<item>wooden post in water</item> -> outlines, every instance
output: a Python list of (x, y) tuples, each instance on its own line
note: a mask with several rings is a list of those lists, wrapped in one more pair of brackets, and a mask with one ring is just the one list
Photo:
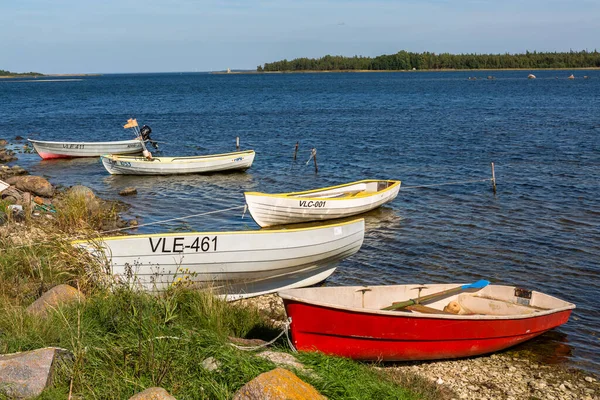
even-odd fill
[(236, 148), (239, 152), (240, 146), (239, 141), (239, 137), (240, 136), (236, 137)]
[(317, 151), (316, 148), (313, 148), (312, 151), (312, 157), (314, 161), (315, 171), (315, 173), (318, 173), (317, 157), (316, 156)]
[(491, 182), (492, 180), (492, 186), (494, 194), (496, 194), (496, 182), (495, 173), (494, 164), (492, 161), (491, 165), (492, 177)]
[(298, 141), (295, 145), (295, 148), (293, 160), (296, 160), (299, 144), (299, 143)]

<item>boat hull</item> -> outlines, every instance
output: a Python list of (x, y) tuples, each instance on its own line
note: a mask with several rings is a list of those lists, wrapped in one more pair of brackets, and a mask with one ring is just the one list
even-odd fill
[(400, 181), (388, 181), (366, 180), (333, 187), (293, 193), (270, 194), (255, 192), (248, 192), (244, 193), (249, 212), (257, 224), (262, 227), (267, 227), (277, 225), (334, 219), (347, 217), (367, 212), (393, 200), (398, 194), (401, 185)]
[(124, 141), (102, 142), (61, 142), (41, 141), (28, 139), (38, 154), (43, 159), (75, 158), (82, 157), (98, 157), (104, 154), (132, 154), (141, 153), (143, 149), (141, 141), (137, 139)]
[(187, 157), (155, 157), (149, 160), (144, 157), (128, 157), (108, 155), (102, 156), (102, 162), (107, 171), (111, 174), (136, 175), (163, 175), (190, 174), (244, 170), (248, 168), (252, 165), (255, 155), (255, 151), (244, 151), (214, 155)]
[(318, 283), (333, 273), (339, 262), (357, 252), (361, 247), (364, 236), (364, 220), (360, 219), (346, 223), (330, 225), (314, 228), (268, 231), (184, 233), (155, 235), (142, 235), (108, 238), (102, 238), (94, 243), (79, 241), (74, 244), (86, 249), (106, 261), (115, 280), (149, 291), (162, 291), (174, 285), (188, 285), (194, 287), (209, 287), (230, 300), (274, 292), (283, 288), (301, 287)]
[[(287, 314), (292, 319), (291, 328), (292, 341), (298, 350), (307, 351), (316, 351), (361, 360), (400, 361), (445, 359), (475, 356), (499, 351), (523, 342), (567, 322), (574, 306), (565, 302), (564, 306), (552, 311), (513, 316), (447, 316), (391, 311), (368, 311), (355, 308), (332, 307), (299, 300), (289, 291), (284, 291), (282, 295)], [(360, 291), (366, 288), (356, 288)]]

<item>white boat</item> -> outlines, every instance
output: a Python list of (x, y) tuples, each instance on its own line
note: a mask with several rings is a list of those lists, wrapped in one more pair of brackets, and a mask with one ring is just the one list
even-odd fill
[(121, 141), (99, 142), (72, 142), (50, 141), (44, 141), (28, 139), (42, 159), (72, 158), (79, 157), (98, 157), (104, 154), (129, 154), (142, 153), (143, 148), (141, 139), (136, 139)]
[(340, 218), (367, 212), (393, 200), (398, 194), (402, 182), (395, 180), (364, 180), (336, 186), (300, 192), (271, 194), (256, 192), (248, 192), (244, 193), (249, 212), (256, 223), (262, 227), (285, 224)]
[(150, 158), (142, 157), (110, 155), (105, 155), (101, 157), (103, 165), (110, 174), (145, 175), (164, 175), (179, 174), (202, 173), (237, 170), (243, 170), (248, 168), (252, 165), (255, 155), (253, 150), (244, 151), (213, 155), (182, 157), (154, 157)]
[(262, 230), (231, 232), (201, 232), (140, 235), (101, 238), (91, 241), (75, 241), (74, 245), (82, 247), (106, 262), (115, 280), (148, 291), (160, 291), (179, 284), (194, 287), (209, 287), (228, 300), (232, 300), (274, 292), (286, 288), (304, 287), (321, 282), (332, 274), (341, 260), (357, 252), (361, 247), (364, 236), (364, 218), (353, 221), (310, 228), (275, 230)]

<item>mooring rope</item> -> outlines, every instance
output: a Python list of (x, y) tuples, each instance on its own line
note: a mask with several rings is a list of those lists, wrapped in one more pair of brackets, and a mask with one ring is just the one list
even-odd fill
[(136, 229), (142, 227), (159, 224), (180, 220), (183, 220), (197, 217), (229, 211), (237, 209), (245, 208), (246, 205), (242, 206), (237, 206), (224, 209), (216, 210), (203, 213), (195, 214), (163, 220), (151, 222), (143, 224), (131, 226), (109, 230), (98, 232), (101, 234), (109, 233), (131, 229)]
[(289, 334), (289, 329), (291, 322), (291, 318), (288, 318), (284, 325), (283, 329), (279, 335), (270, 341), (263, 344), (258, 345), (254, 346), (243, 346), (237, 345), (233, 343), (228, 343), (237, 349), (245, 351), (252, 351), (260, 349), (268, 346), (274, 343), (285, 333), (287, 340), (290, 347), (293, 352), (297, 352), (290, 339)]

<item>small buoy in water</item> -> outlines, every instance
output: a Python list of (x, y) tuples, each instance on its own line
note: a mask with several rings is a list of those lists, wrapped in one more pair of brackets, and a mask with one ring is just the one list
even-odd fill
[(532, 74), (529, 74), (528, 77), (528, 79), (536, 79), (536, 76)]
[(587, 76), (582, 77), (585, 79), (589, 79), (589, 77)]
[(572, 74), (567, 78), (570, 79), (575, 79), (574, 75)]

